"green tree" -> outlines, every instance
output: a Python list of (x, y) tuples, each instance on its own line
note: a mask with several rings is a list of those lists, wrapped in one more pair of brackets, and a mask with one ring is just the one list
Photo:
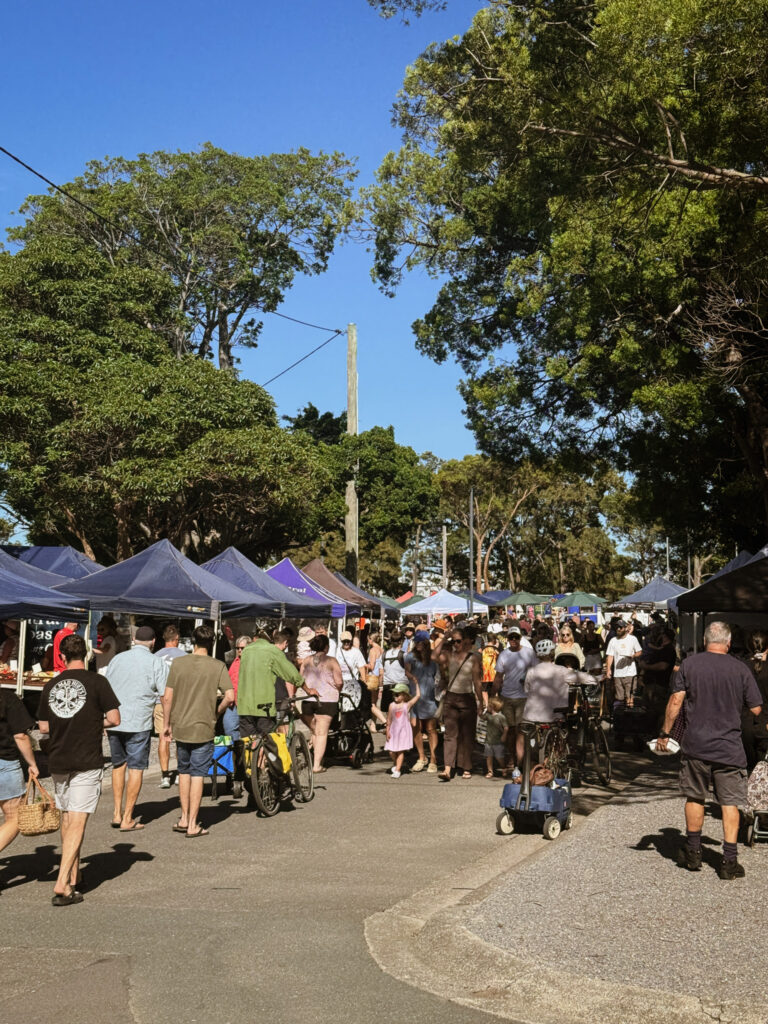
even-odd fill
[(326, 444), (334, 444), (339, 443), (346, 432), (347, 422), (346, 411), (337, 416), (329, 411), (321, 413), (312, 403), (308, 403), (295, 417), (283, 416), (289, 427), (293, 431), (301, 430), (313, 437), (316, 441)]
[[(673, 435), (704, 461), (697, 470), (734, 479), (733, 462), (741, 462), (741, 481), (759, 496), (763, 525), (768, 521), (768, 364), (765, 327), (768, 297), (768, 180), (764, 142), (768, 128), (768, 0), (647, 0), (643, 4), (617, 0), (534, 0), (500, 2), (479, 11), (465, 35), (431, 47), (408, 71), (397, 114), (405, 145), (381, 164), (378, 186), (366, 195), (376, 240), (374, 272), (386, 290), (395, 290), (403, 272), (420, 265), (443, 280), (436, 303), (414, 326), (418, 347), (440, 362), (452, 353), (468, 375), (462, 387), (472, 425), (484, 451), (518, 460), (530, 455), (530, 437), (541, 454), (563, 446), (574, 454), (634, 450), (633, 469), (652, 480), (655, 464), (646, 457), (648, 435)], [(681, 527), (698, 528), (703, 508), (691, 501)]]
[(21, 209), (28, 221), (8, 233), (13, 242), (54, 244), (63, 237), (81, 243), (112, 266), (130, 264), (171, 283), (174, 317), (154, 326), (159, 339), (176, 355), (191, 353), (207, 358), (216, 356), (220, 369), (232, 368), (237, 344), (255, 346), (262, 325), (256, 314), (275, 311), (298, 274), (315, 275), (325, 270), (336, 241), (346, 224), (350, 211), (350, 189), (354, 174), (351, 163), (338, 153), (313, 155), (303, 148), (294, 153), (246, 157), (205, 144), (200, 151), (142, 154), (133, 161), (121, 157), (90, 162), (84, 174), (65, 186), (70, 199), (57, 192), (30, 197)]

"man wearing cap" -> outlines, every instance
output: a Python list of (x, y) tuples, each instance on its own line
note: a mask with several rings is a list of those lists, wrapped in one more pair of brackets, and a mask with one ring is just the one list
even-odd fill
[(341, 646), (336, 655), (341, 671), (343, 682), (342, 693), (348, 694), (358, 706), (362, 697), (361, 683), (366, 683), (368, 670), (367, 662), (360, 649), (353, 646), (353, 638), (351, 632), (346, 631), (341, 634)]
[(500, 653), (496, 661), (494, 681), (492, 687), (493, 694), (502, 697), (502, 712), (509, 726), (507, 734), (507, 747), (509, 754), (509, 767), (514, 767), (517, 747), (517, 738), (521, 726), (526, 699), (524, 684), (526, 673), (537, 661), (529, 644), (522, 646), (522, 634), (519, 626), (514, 626), (509, 629), (507, 636), (508, 647)]
[(134, 818), (134, 810), (142, 785), (144, 772), (148, 766), (154, 708), (163, 695), (169, 670), (169, 664), (152, 653), (155, 641), (154, 628), (145, 625), (136, 629), (132, 649), (115, 655), (103, 671), (120, 703), (121, 719), (119, 726), (107, 730), (112, 760), (112, 784), (114, 807), (111, 827), (126, 831), (142, 830), (145, 826)]
[(605, 668), (606, 675), (610, 676), (612, 667), (614, 679), (614, 700), (625, 704), (629, 707), (633, 707), (637, 676), (637, 660), (643, 655), (638, 639), (628, 632), (628, 624), (623, 620), (619, 619), (615, 624), (616, 634), (607, 645)]

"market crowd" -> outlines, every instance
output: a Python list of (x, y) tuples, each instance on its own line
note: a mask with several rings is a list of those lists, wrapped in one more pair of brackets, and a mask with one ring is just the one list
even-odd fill
[[(177, 624), (139, 624), (128, 641), (109, 614), (98, 623), (98, 647), (90, 654), (76, 623), (68, 623), (55, 635), (50, 654), (54, 675), (42, 690), (36, 718), (61, 813), (61, 862), (52, 898), (55, 907), (82, 902), (80, 854), (87, 824), (100, 799), (105, 761), (103, 739), (106, 733), (111, 764), (112, 828), (127, 833), (144, 829), (136, 809), (156, 737), (161, 789), (178, 784), (180, 814), (172, 829), (193, 840), (210, 834), (199, 814), (204, 787), (220, 736), (241, 749), (253, 737), (275, 732), (288, 699), (295, 695), (312, 751), (312, 772), (320, 774), (348, 748), (338, 738), (357, 729), (372, 757), (374, 732), (382, 731), (391, 780), (420, 771), (444, 783), (473, 777), (521, 779), (523, 739), (529, 727), (551, 723), (567, 705), (574, 682), (587, 687), (603, 721), (612, 721), (615, 734), (641, 720), (661, 751), (675, 735), (684, 737), (681, 787), (686, 797), (686, 841), (680, 852), (680, 865), (694, 871), (701, 868), (701, 828), (709, 785), (723, 809), (724, 853), (721, 878), (744, 875), (735, 853), (740, 808), (746, 804), (746, 775), (768, 752), (767, 634), (757, 630), (747, 638), (723, 623), (709, 624), (705, 652), (682, 659), (673, 618), (655, 612), (648, 622), (616, 616), (600, 626), (591, 617), (505, 614), (479, 620), (405, 622), (383, 636), (364, 620), (352, 623), (335, 640), (322, 623), (235, 636), (227, 626), (221, 638), (210, 624), (199, 625), (184, 647)], [(25, 775), (39, 775), (37, 755), (29, 736), (36, 723), (16, 695), (0, 689), (0, 851), (18, 835), (17, 813), (26, 790)], [(19, 623), (5, 622), (2, 658), (12, 657)]]

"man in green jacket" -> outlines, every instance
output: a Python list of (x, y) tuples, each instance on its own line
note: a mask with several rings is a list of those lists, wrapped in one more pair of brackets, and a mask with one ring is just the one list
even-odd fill
[[(240, 735), (244, 737), (269, 733), (276, 730), (276, 680), (283, 679), (289, 696), (293, 696), (296, 688), (302, 686), (303, 678), (295, 666), (280, 649), (264, 637), (259, 637), (242, 651), (237, 696), (237, 705), (240, 721)], [(268, 709), (259, 705), (269, 705)]]

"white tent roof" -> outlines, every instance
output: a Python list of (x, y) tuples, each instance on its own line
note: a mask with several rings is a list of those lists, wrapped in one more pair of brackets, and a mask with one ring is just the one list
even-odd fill
[[(452, 593), (442, 588), (435, 594), (420, 601), (409, 605), (403, 609), (403, 614), (409, 617), (420, 614), (427, 615), (450, 614), (459, 614), (468, 612), (468, 599)], [(476, 599), (473, 603), (473, 612), (477, 614), (488, 614), (489, 607)]]

